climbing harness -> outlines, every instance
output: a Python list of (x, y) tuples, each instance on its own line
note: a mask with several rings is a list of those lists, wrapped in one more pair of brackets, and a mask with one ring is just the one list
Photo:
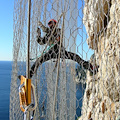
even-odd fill
[(21, 109), (24, 113), (24, 120), (27, 120), (27, 116), (29, 111), (33, 111), (33, 115), (31, 116), (31, 120), (32, 120), (33, 117), (34, 119), (34, 112), (37, 106), (36, 98), (34, 85), (31, 83), (31, 79), (27, 79), (23, 76), (21, 76), (21, 85), (19, 87), (19, 92), (20, 106)]

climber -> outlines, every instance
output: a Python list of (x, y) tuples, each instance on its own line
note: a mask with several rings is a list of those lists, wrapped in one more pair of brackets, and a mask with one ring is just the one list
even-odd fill
[[(43, 63), (51, 59), (57, 59), (59, 55), (60, 39), (61, 29), (56, 27), (57, 21), (53, 19), (52, 19), (48, 22), (48, 26), (50, 27), (46, 27), (40, 22), (37, 24), (41, 27), (39, 28), (37, 30), (38, 35), (37, 37), (37, 41), (40, 45), (44, 45), (45, 44), (49, 41), (48, 45), (51, 46), (52, 44), (52, 46), (48, 51), (38, 58), (37, 59), (33, 65), (32, 66), (30, 72), (30, 78), (32, 77), (37, 70), (38, 67)], [(62, 44), (61, 49), (60, 58), (73, 60), (74, 61), (81, 65), (84, 69), (87, 69), (92, 73), (96, 74), (98, 72), (98, 68), (93, 66), (92, 65), (92, 64), (87, 61), (86, 61), (81, 58), (77, 54), (70, 52), (66, 51), (64, 47), (63, 46)], [(46, 34), (42, 39), (41, 34), (40, 28), (42, 29), (42, 31), (46, 33)], [(55, 28), (55, 31), (52, 30)], [(49, 39), (50, 36), (50, 41)], [(53, 35), (52, 33), (53, 31)]]
[[(48, 26), (50, 27), (46, 27), (40, 22), (38, 23), (40, 27), (40, 28), (38, 28), (37, 31), (38, 35), (37, 38), (37, 42), (41, 45), (46, 44), (50, 36), (51, 36), (50, 40), (49, 41), (49, 46), (53, 45), (54, 46), (47, 51), (49, 52), (47, 52), (38, 58), (37, 58), (36, 62), (32, 65), (30, 72), (30, 78), (32, 77), (37, 70), (38, 66), (45, 62), (51, 59), (55, 59), (58, 58), (59, 52), (60, 43), (60, 39), (61, 29), (56, 27), (57, 21), (53, 19), (52, 19), (48, 22)], [(91, 66), (93, 65), (87, 61), (85, 61), (76, 54), (71, 52), (66, 51), (64, 47), (63, 46), (62, 44), (60, 58), (73, 60), (79, 64), (85, 69), (87, 69), (91, 72), (95, 74), (98, 72), (98, 67)], [(41, 28), (46, 34), (42, 39), (40, 29)], [(54, 28), (55, 28), (55, 30), (52, 36), (51, 34)]]

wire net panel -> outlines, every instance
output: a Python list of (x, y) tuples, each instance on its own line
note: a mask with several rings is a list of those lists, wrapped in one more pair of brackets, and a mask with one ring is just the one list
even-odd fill
[[(37, 120), (72, 120), (76, 119), (83, 120), (87, 120), (91, 119), (96, 120), (114, 120), (119, 119), (120, 111), (120, 43), (120, 30), (119, 32), (120, 22), (119, 20), (120, 16), (120, 0), (113, 1), (115, 0), (84, 0), (31, 0), (30, 37), (30, 58), (32, 58), (30, 63), (32, 67), (36, 60), (41, 56), (45, 56), (48, 52), (50, 53), (49, 58), (43, 57), (43, 62), (45, 58), (46, 59), (44, 63), (40, 64), (37, 70), (33, 75), (32, 82), (35, 86), (37, 102), (37, 106), (34, 119)], [(10, 102), (10, 120), (23, 120), (24, 118), (23, 112), (20, 110), (19, 91), (20, 80), (18, 79), (18, 75), (26, 75), (27, 44), (27, 31), (28, 9), (28, 0), (14, 0), (14, 23), (13, 27), (14, 31), (13, 48), (13, 63), (11, 83)], [(56, 53), (55, 51), (49, 52), (51, 48), (47, 47), (47, 51), (43, 53), (44, 50), (48, 44), (42, 45), (38, 44), (37, 39), (37, 34), (38, 22), (41, 21), (44, 26), (48, 27), (48, 22), (50, 19), (54, 19), (58, 21), (58, 25), (57, 27), (61, 29), (62, 47), (57, 50), (61, 50)], [(97, 72), (90, 72), (90, 65), (97, 67), (99, 66)], [(44, 37), (46, 33), (41, 30), (41, 37)], [(69, 51), (73, 56), (69, 56), (65, 51)], [(90, 63), (86, 65), (88, 66), (83, 67), (85, 63)], [(59, 60), (59, 52), (62, 57)], [(53, 58), (53, 54), (58, 57)], [(60, 51), (64, 51), (62, 55)], [(80, 56), (76, 58), (75, 56)]]

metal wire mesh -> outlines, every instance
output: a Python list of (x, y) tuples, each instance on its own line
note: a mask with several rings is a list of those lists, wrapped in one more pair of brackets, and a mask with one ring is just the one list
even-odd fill
[[(119, 80), (120, 72), (120, 35), (119, 28), (120, 24), (119, 20), (120, 16), (120, 0), (113, 1), (115, 0), (71, 0), (31, 0), (31, 21), (30, 28), (31, 26), (30, 39), (30, 58), (32, 58), (30, 63), (32, 67), (36, 60), (40, 62), (39, 57), (44, 56), (42, 60), (46, 62), (41, 62), (37, 70), (36, 70), (31, 78), (36, 90), (37, 106), (34, 119), (37, 120), (71, 120), (75, 119), (84, 120), (115, 120), (119, 118), (120, 112), (120, 78)], [(13, 65), (11, 82), (10, 103), (10, 120), (23, 120), (23, 112), (21, 112), (19, 104), (19, 93), (18, 89), (20, 84), (20, 80), (18, 79), (18, 75), (26, 75), (27, 42), (27, 22), (28, 0), (14, 0), (14, 15), (13, 17), (14, 21), (13, 30), (14, 28), (13, 51)], [(38, 22), (41, 21), (44, 26), (48, 27), (48, 22), (50, 19), (54, 19), (58, 21), (58, 26), (56, 27), (61, 29), (61, 33), (60, 37), (62, 41), (62, 47), (56, 48), (53, 52), (49, 52), (51, 48), (47, 47), (47, 51), (43, 52), (48, 44), (40, 45), (37, 41), (37, 34)], [(56, 49), (61, 50), (60, 55), (60, 65), (59, 62), (59, 52), (55, 52)], [(43, 37), (47, 34), (41, 30), (41, 37)], [(65, 51), (69, 51), (73, 56), (69, 56)], [(99, 66), (98, 70), (94, 71), (94, 67), (98, 67)], [(46, 53), (49, 53), (48, 58), (45, 57)], [(91, 72), (91, 66), (93, 66), (93, 72)]]

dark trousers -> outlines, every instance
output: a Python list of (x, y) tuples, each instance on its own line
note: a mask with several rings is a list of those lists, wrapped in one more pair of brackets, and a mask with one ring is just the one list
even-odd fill
[[(30, 79), (32, 77), (37, 70), (40, 65), (45, 62), (51, 59), (55, 59), (58, 58), (59, 54), (59, 49), (60, 45), (59, 44), (55, 44), (51, 49), (50, 48), (48, 52), (43, 54), (41, 57), (37, 58), (37, 59), (33, 65), (32, 66), (30, 72)], [(81, 65), (84, 69), (87, 69), (91, 71), (92, 73), (93, 66), (87, 61), (85, 61), (76, 54), (71, 52), (66, 51), (64, 47), (61, 47), (60, 58), (73, 60), (74, 61)]]

